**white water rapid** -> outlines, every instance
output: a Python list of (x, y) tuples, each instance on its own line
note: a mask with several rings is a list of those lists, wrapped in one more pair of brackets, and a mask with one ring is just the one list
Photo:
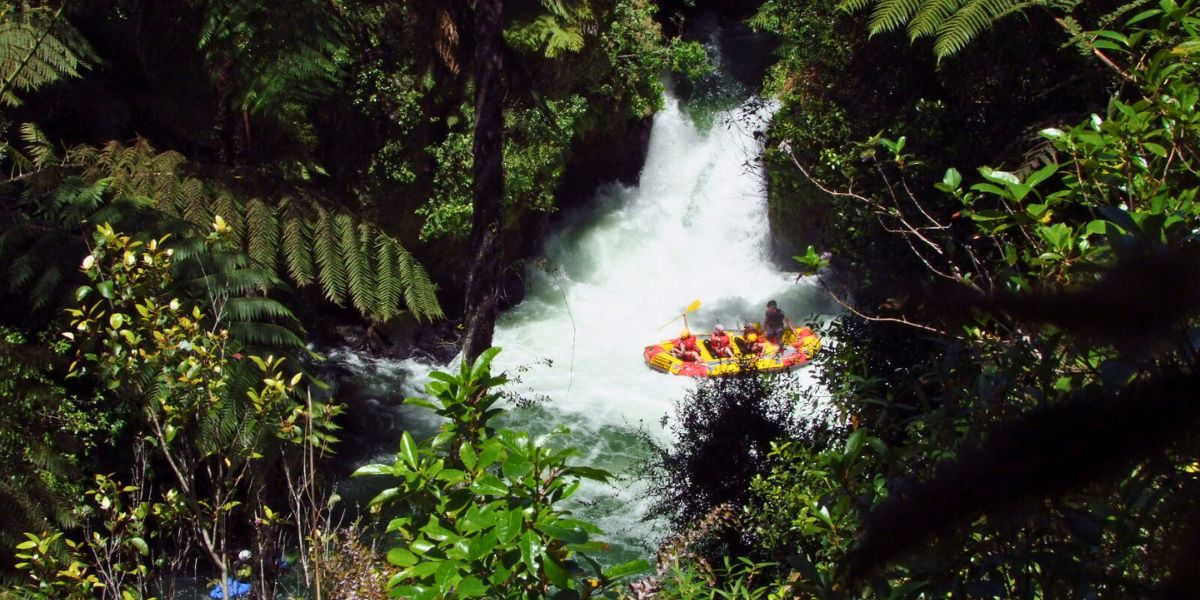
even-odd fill
[[(660, 421), (695, 384), (692, 380), (653, 372), (644, 365), (642, 348), (650, 343), (678, 335), (682, 321), (658, 328), (697, 298), (704, 304), (688, 318), (692, 329), (706, 334), (716, 322), (731, 328), (746, 320), (761, 321), (766, 301), (773, 298), (797, 325), (814, 314), (833, 310), (813, 283), (781, 270), (770, 261), (764, 177), (756, 160), (762, 149), (754, 133), (766, 126), (774, 105), (753, 100), (733, 110), (716, 114), (708, 131), (698, 129), (675, 99), (667, 97), (665, 109), (655, 116), (646, 162), (637, 187), (602, 187), (590, 213), (578, 216), (545, 243), (545, 261), (527, 271), (527, 298), (499, 318), (494, 343), (503, 349), (495, 365), (520, 379), (511, 391), (526, 397), (542, 398), (535, 408), (513, 412), (509, 425), (543, 432), (562, 424), (574, 430), (569, 440), (583, 452), (580, 462), (622, 473), (645, 451), (631, 430), (639, 426), (661, 440), (664, 436)], [(613, 486), (591, 485), (581, 490), (584, 514), (601, 525), (625, 559), (649, 555), (660, 534), (655, 524), (642, 522), (646, 501), (630, 481)], [(389, 368), (407, 371), (408, 394), (418, 393), (430, 367), (410, 361), (371, 367), (376, 375)]]

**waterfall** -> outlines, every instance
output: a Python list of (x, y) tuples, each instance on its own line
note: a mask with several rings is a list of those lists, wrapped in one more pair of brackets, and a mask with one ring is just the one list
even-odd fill
[[(797, 324), (816, 312), (834, 312), (815, 283), (779, 269), (771, 260), (764, 177), (757, 159), (763, 150), (756, 132), (765, 129), (775, 105), (755, 98), (715, 116), (706, 131), (696, 126), (676, 99), (667, 96), (664, 109), (655, 116), (646, 162), (637, 187), (602, 186), (589, 213), (569, 216), (561, 230), (546, 241), (543, 260), (528, 268), (526, 298), (499, 317), (494, 344), (503, 348), (493, 370), (505, 370), (518, 379), (509, 389), (515, 395), (536, 400), (534, 407), (512, 412), (507, 425), (544, 432), (563, 424), (573, 430), (569, 440), (582, 451), (581, 462), (620, 473), (639, 460), (643, 447), (631, 430), (637, 427), (662, 440), (661, 420), (696, 382), (648, 370), (643, 361), (643, 346), (678, 335), (682, 321), (658, 328), (697, 298), (703, 306), (689, 317), (690, 328), (705, 333), (717, 322), (732, 328), (745, 321), (761, 321), (767, 300), (774, 299)], [(648, 554), (660, 533), (656, 524), (642, 521), (646, 501), (634, 482), (611, 485), (590, 484), (581, 489), (581, 512), (605, 529), (621, 560)], [(430, 367), (414, 362), (370, 361), (376, 377), (390, 370), (404, 371), (412, 394), (419, 393)]]

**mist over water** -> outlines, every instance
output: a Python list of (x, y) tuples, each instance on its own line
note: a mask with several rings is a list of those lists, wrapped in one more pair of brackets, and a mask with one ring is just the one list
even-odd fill
[[(642, 347), (679, 334), (682, 320), (658, 329), (696, 298), (704, 304), (688, 318), (692, 329), (704, 333), (718, 322), (732, 328), (745, 321), (761, 321), (766, 301), (773, 298), (797, 325), (813, 314), (834, 311), (815, 283), (779, 269), (770, 259), (764, 177), (756, 159), (763, 148), (754, 133), (765, 128), (775, 105), (753, 99), (732, 110), (716, 113), (706, 130), (698, 129), (673, 97), (665, 98), (666, 108), (656, 115), (640, 184), (636, 187), (608, 186), (599, 189), (590, 213), (577, 215), (545, 244), (544, 260), (528, 269), (526, 300), (499, 317), (494, 343), (503, 349), (493, 370), (505, 370), (519, 381), (509, 386), (513, 395), (540, 400), (531, 408), (516, 409), (506, 417), (506, 425), (543, 433), (561, 425), (573, 430), (567, 441), (582, 450), (581, 462), (626, 475), (646, 451), (632, 430), (639, 427), (660, 440), (666, 437), (660, 421), (696, 382), (651, 371), (643, 362)], [(626, 478), (614, 485), (590, 484), (581, 489), (576, 510), (599, 524), (616, 547), (611, 562), (649, 555), (663, 534), (660, 524), (643, 520), (647, 501), (637, 482)], [(381, 361), (346, 356), (365, 376), (381, 382), (403, 380), (406, 394), (418, 393), (432, 367), (412, 361)], [(406, 410), (403, 420), (430, 423), (429, 418)], [(811, 381), (813, 373), (807, 370), (801, 376)]]

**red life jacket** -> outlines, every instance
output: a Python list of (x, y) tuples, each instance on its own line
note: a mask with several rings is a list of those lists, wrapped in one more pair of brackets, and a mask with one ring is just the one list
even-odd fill
[(681, 344), (684, 351), (697, 351), (696, 341), (696, 337), (693, 335), (686, 338), (679, 338), (675, 344), (678, 348)]
[(729, 336), (723, 333), (719, 335), (713, 334), (710, 338), (710, 343), (713, 350), (718, 352), (728, 347), (730, 342)]

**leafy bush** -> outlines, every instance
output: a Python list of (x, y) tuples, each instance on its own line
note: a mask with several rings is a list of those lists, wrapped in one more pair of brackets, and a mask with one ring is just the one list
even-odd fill
[(606, 481), (608, 472), (567, 463), (577, 452), (574, 448), (556, 449), (552, 441), (564, 430), (537, 439), (527, 433), (493, 428), (489, 422), (504, 411), (496, 406), (503, 397), (497, 389), (507, 378), (490, 374), (490, 364), (500, 349), (485, 351), (472, 366), (464, 362), (457, 375), (435, 371), (426, 389), (430, 399), (409, 398), (408, 403), (429, 408), (447, 420), (436, 437), (419, 443), (405, 431), (394, 463), (363, 466), (354, 475), (394, 477), (398, 484), (379, 493), (371, 505), (400, 504), (403, 516), (392, 519), (386, 528), (401, 543), (387, 551), (387, 560), (401, 569), (388, 582), (392, 594), (419, 599), (455, 597), (530, 598), (560, 593), (582, 598), (615, 596), (613, 586), (624, 576), (649, 568), (643, 560), (605, 569), (586, 553), (603, 551), (607, 545), (593, 538), (602, 532), (592, 524), (572, 517), (560, 504), (574, 494), (584, 479)]
[[(763, 375), (749, 371), (735, 376), (702, 380), (688, 396), (674, 405), (674, 418), (664, 417), (664, 424), (669, 423), (672, 439), (669, 446), (656, 441), (647, 433), (641, 434), (650, 451), (650, 457), (642, 467), (641, 476), (649, 480), (649, 493), (653, 499), (651, 515), (666, 517), (676, 531), (683, 531), (700, 521), (715, 508), (722, 504), (745, 505), (751, 497), (750, 483), (755, 477), (769, 473), (776, 462), (771, 443), (781, 440), (790, 440), (818, 449), (826, 445), (830, 432), (827, 424), (808, 421), (797, 414), (797, 400), (800, 393), (798, 380), (781, 375)], [(747, 539), (727, 532), (720, 543), (744, 551)], [(703, 553), (714, 557), (716, 550), (710, 547)]]

